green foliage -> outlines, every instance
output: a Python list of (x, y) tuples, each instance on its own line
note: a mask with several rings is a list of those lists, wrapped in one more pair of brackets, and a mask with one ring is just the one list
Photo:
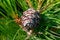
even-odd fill
[[(23, 31), (19, 26), (18, 24), (14, 22), (14, 18), (16, 18), (17, 15), (20, 17), (22, 14), (23, 11), (27, 10), (29, 8), (30, 8), (29, 5), (27, 4), (26, 0), (0, 0), (0, 40), (24, 40), (26, 38), (27, 35), (26, 35), (26, 32)], [(37, 28), (35, 28), (35, 31), (37, 33), (39, 32), (40, 34), (32, 34), (32, 35), (29, 40), (60, 40), (60, 0), (42, 0), (42, 5), (39, 5), (40, 7), (39, 9), (40, 9), (40, 11), (43, 10), (42, 12), (40, 13), (40, 17), (41, 17), (40, 24), (37, 26)], [(31, 4), (36, 11), (38, 7), (38, 4), (39, 3), (38, 0), (30, 0)], [(44, 10), (44, 7), (46, 7), (46, 9)], [(49, 5), (48, 4), (49, 4)], [(48, 5), (48, 6), (47, 5)]]

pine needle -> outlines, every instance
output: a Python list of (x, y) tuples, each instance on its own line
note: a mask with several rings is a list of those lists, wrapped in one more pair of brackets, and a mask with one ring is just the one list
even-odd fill
[(33, 8), (32, 4), (30, 0), (26, 0), (26, 1), (30, 8)]

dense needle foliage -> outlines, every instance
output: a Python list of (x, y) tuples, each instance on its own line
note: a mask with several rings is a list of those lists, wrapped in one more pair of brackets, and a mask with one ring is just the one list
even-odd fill
[(23, 12), (31, 7), (35, 9), (36, 10), (40, 10), (40, 14), (41, 20), (40, 21), (40, 25), (37, 26), (37, 28), (35, 28), (35, 32), (38, 33), (39, 31), (39, 34), (32, 34), (32, 36), (28, 39), (31, 40), (60, 40), (60, 0), (0, 0), (0, 40), (24, 40), (25, 39), (27, 35), (26, 32), (24, 32), (14, 20), (18, 17), (22, 17), (21, 16)]

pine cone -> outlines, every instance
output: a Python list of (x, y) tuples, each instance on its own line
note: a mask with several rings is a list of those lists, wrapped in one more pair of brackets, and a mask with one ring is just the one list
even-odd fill
[(22, 13), (24, 14), (21, 16), (22, 21), (22, 25), (28, 29), (36, 27), (39, 22), (40, 18), (39, 13), (33, 9), (31, 8), (29, 9)]

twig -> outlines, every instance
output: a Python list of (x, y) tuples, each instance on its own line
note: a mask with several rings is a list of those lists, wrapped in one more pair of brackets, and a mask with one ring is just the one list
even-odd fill
[(27, 36), (25, 40), (29, 40), (29, 39), (32, 35), (33, 30), (29, 30), (31, 31), (27, 32)]

